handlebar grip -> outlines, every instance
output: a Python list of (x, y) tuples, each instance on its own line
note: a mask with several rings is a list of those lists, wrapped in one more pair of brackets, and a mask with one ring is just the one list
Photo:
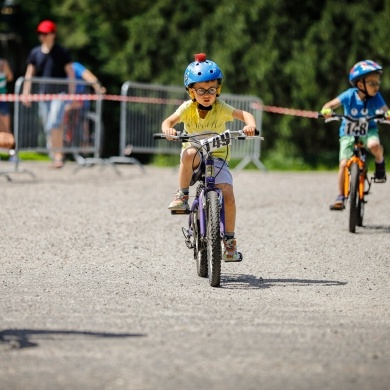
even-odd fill
[(165, 134), (160, 133), (156, 133), (154, 134), (153, 135), (153, 139), (164, 139), (166, 138)]
[[(247, 137), (247, 135), (243, 134), (244, 135), (240, 135), (236, 138), (239, 140), (245, 140)], [(260, 135), (260, 131), (257, 129), (255, 129), (255, 134), (253, 135), (258, 136)]]

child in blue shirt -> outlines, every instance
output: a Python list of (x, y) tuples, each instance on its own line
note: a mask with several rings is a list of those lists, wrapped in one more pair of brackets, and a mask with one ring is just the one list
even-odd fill
[[(373, 61), (369, 60), (364, 60), (355, 64), (350, 71), (349, 76), (349, 80), (353, 88), (349, 88), (334, 99), (323, 105), (321, 112), (325, 118), (331, 117), (332, 111), (341, 106), (344, 108), (344, 115), (356, 118), (375, 115), (376, 110), (381, 110), (390, 116), (389, 109), (379, 91), (382, 71), (382, 67)], [(343, 119), (339, 130), (340, 142), (339, 160), (338, 183), (339, 194), (331, 208), (333, 210), (342, 210), (344, 207), (344, 183), (345, 167), (348, 160), (353, 154), (354, 137), (345, 134), (345, 127), (346, 123)], [(374, 157), (375, 161), (375, 178), (377, 182), (386, 182), (386, 177), (384, 155), (384, 149), (380, 142), (377, 125), (373, 119), (369, 124), (367, 135), (361, 139)]]

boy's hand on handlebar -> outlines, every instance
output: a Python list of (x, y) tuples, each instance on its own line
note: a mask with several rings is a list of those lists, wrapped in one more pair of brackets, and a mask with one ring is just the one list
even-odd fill
[(244, 132), (246, 136), (255, 136), (256, 126), (251, 126), (247, 125), (243, 128), (243, 132)]
[(166, 138), (168, 140), (173, 140), (173, 138), (169, 137), (167, 137), (170, 135), (175, 136), (177, 135), (177, 132), (175, 128), (169, 128), (165, 129), (162, 129), (163, 133), (167, 135), (168, 135)]
[(332, 109), (328, 108), (323, 108), (320, 112), (321, 114), (324, 118), (328, 118), (332, 117), (333, 112)]
[(385, 116), (385, 120), (390, 121), (390, 110), (389, 110), (384, 114)]

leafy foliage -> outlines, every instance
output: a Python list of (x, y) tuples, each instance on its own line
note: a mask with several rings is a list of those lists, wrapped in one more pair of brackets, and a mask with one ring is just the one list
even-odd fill
[[(25, 44), (29, 49), (37, 44), (35, 35), (31, 33), (42, 18), (53, 18), (59, 25), (58, 40), (71, 50), (74, 59), (82, 62), (101, 78), (110, 93), (118, 93), (123, 82), (130, 80), (171, 85), (182, 85), (184, 69), (197, 52), (204, 52), (221, 66), (225, 77), (224, 92), (259, 96), (268, 105), (309, 110), (319, 110), (323, 104), (348, 88), (348, 71), (355, 62), (369, 57), (385, 66), (382, 91), (385, 99), (390, 90), (389, 54), (390, 50), (389, 29), (390, 0), (326, 0), (319, 2), (308, 0), (248, 0), (211, 2), (207, 0), (181, 0), (174, 3), (170, 0), (143, 0), (126, 2), (117, 0), (64, 0), (60, 2), (52, 0), (24, 0), (19, 4), (24, 14), (32, 17), (24, 18)], [(338, 138), (336, 129), (330, 128), (320, 121), (292, 116), (265, 113), (263, 117), (264, 154), (284, 155), (315, 166), (321, 164), (331, 155), (337, 165)]]

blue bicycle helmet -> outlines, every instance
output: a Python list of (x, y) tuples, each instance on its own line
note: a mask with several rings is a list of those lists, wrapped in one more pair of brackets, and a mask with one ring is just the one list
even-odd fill
[(375, 73), (377, 72), (382, 73), (382, 67), (378, 64), (375, 62), (371, 60), (365, 60), (357, 63), (351, 68), (349, 75), (349, 80), (352, 86), (356, 87), (356, 84), (358, 80), (366, 76), (371, 73)]
[(222, 72), (216, 63), (210, 60), (206, 60), (206, 54), (200, 53), (195, 55), (195, 61), (188, 65), (184, 73), (184, 84), (187, 90), (191, 85), (197, 82), (203, 82), (215, 80), (219, 80), (219, 83), (222, 83), (223, 76)]

